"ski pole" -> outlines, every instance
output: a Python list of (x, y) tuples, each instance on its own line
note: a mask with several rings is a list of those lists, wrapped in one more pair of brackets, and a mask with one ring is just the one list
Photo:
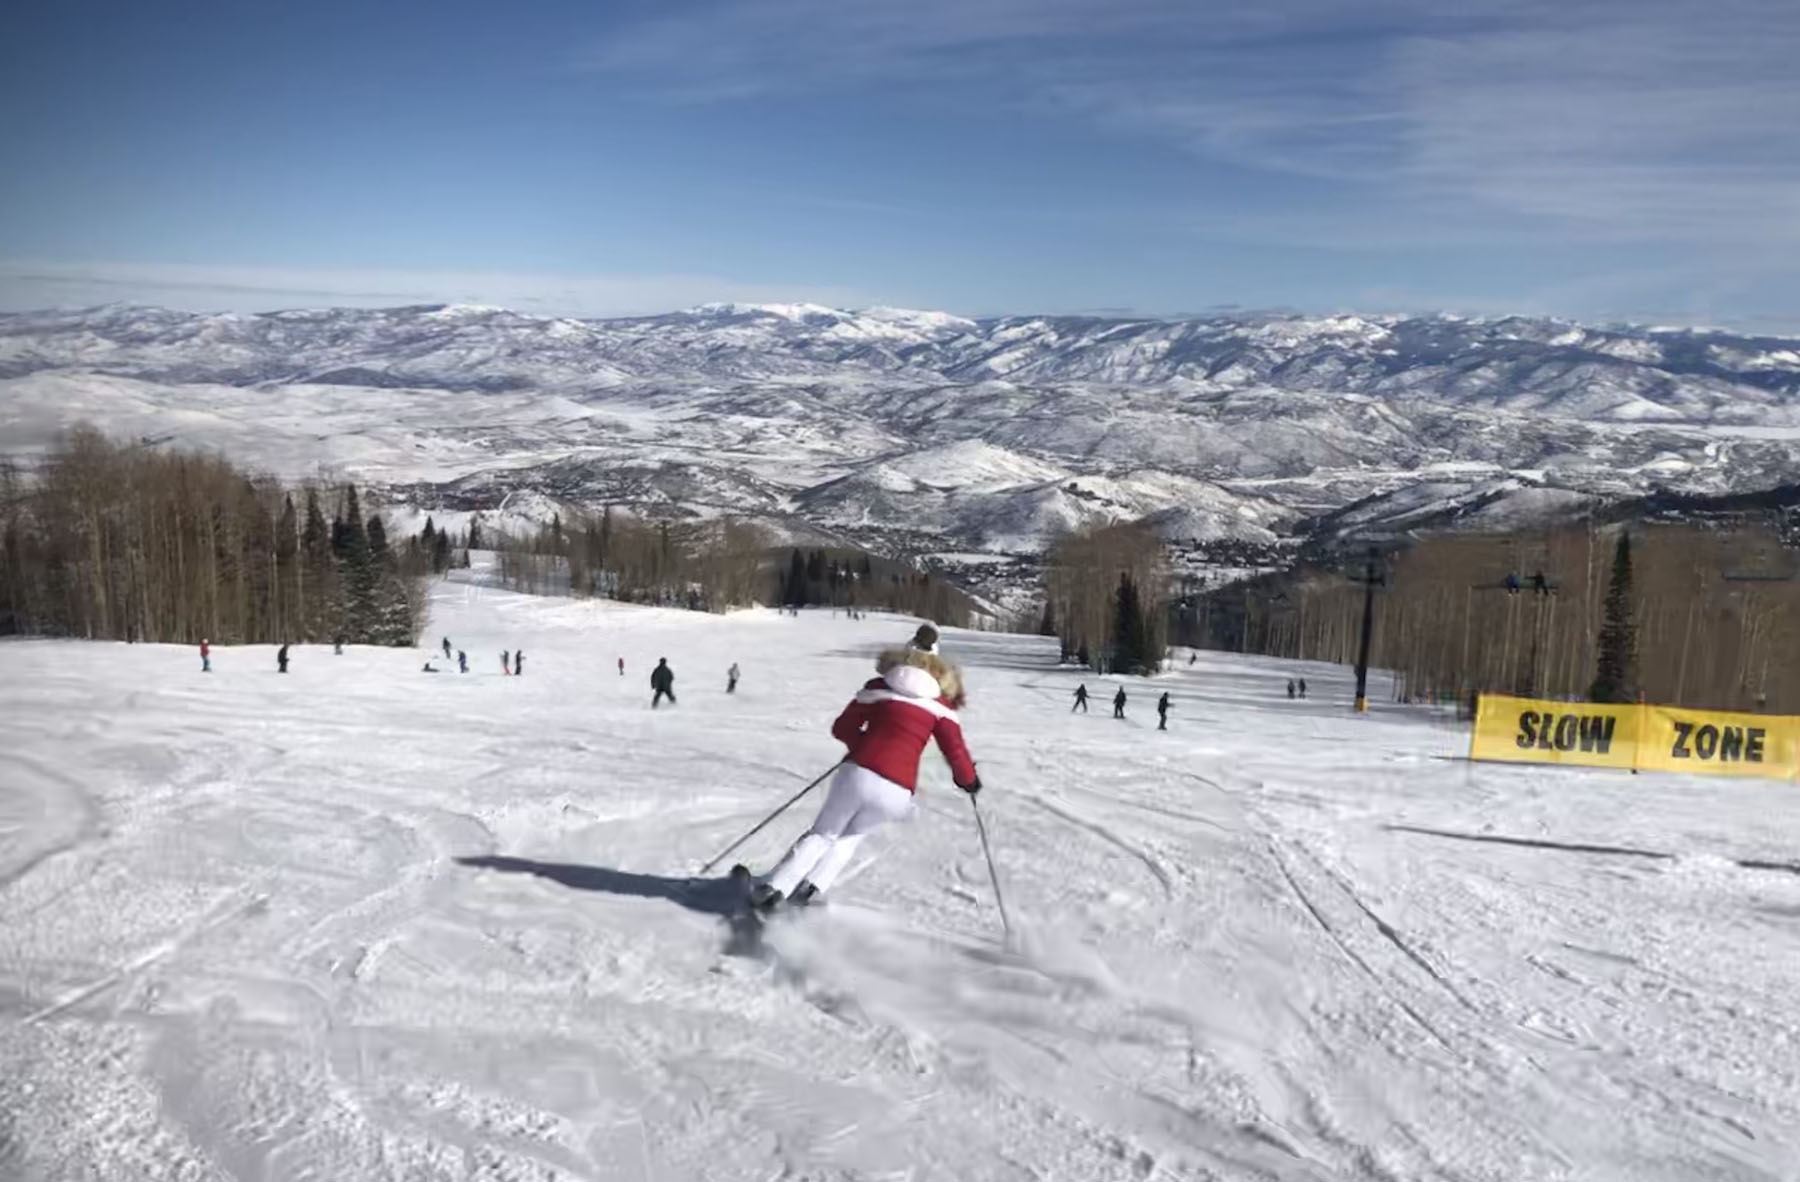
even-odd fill
[(987, 834), (977, 800), (974, 794), (969, 795), (970, 800), (991, 879), (1002, 921), (1004, 933), (1010, 938), (1011, 928)]
[(705, 875), (714, 868), (717, 864), (764, 828), (834, 773), (843, 764), (841, 760), (824, 773), (809, 783), (750, 830), (727, 847), (713, 859), (700, 868), (696, 877)]

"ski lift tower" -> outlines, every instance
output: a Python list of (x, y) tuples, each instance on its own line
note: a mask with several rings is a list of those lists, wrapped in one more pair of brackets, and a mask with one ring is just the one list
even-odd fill
[(1356, 672), (1354, 710), (1360, 714), (1368, 711), (1367, 678), (1373, 627), (1373, 607), (1376, 588), (1386, 585), (1387, 578), (1378, 549), (1371, 545), (1367, 552), (1363, 576), (1349, 576), (1351, 582), (1363, 584), (1365, 591)]

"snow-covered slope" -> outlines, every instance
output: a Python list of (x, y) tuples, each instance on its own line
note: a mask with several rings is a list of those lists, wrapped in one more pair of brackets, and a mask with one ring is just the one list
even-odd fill
[(1742, 491), (1800, 477), (1800, 342), (1709, 332), (1596, 327), (1538, 319), (1230, 316), (1179, 321), (1030, 316), (973, 321), (937, 312), (724, 304), (634, 320), (576, 321), (464, 306), (206, 316), (130, 307), (0, 316), (0, 425), (7, 450), (30, 450), (81, 416), (145, 437), (224, 446), (247, 461), (299, 476), (323, 467), (390, 486), (415, 502), (469, 508), (522, 488), (563, 500), (647, 503), (676, 511), (749, 513), (841, 532), (857, 540), (940, 549), (1035, 550), (1067, 523), (1116, 514), (1153, 515), (1174, 537), (1255, 539), (1362, 500), (1442, 481), (1446, 466), (1552, 491), (1545, 504), (1666, 487), (1695, 492)]
[[(425, 675), (421, 652), (297, 646), (285, 677), (268, 648), (216, 649), (210, 676), (188, 648), (73, 642), (0, 643), (0, 1177), (23, 1182), (82, 1179), (598, 1180), (911, 1178), (921, 1182), (1178, 1179), (1671, 1182), (1790, 1179), (1799, 1156), (1800, 876), (1738, 863), (1792, 861), (1800, 833), (1791, 784), (1453, 764), (1465, 736), (1432, 713), (1387, 705), (1353, 716), (1348, 671), (1210, 654), (1152, 682), (1128, 679), (1129, 720), (1068, 713), (1077, 674), (1056, 669), (1050, 640), (950, 631), (944, 648), (968, 668), (967, 734), (987, 785), (980, 798), (1015, 936), (1006, 941), (968, 803), (928, 754), (915, 817), (871, 838), (828, 907), (746, 931), (721, 880), (687, 877), (842, 754), (826, 729), (881, 645), (911, 635), (913, 621), (747, 613), (726, 617), (520, 597), (452, 582), (438, 588), (433, 629), (470, 653), (472, 673)], [(815, 795), (742, 849), (765, 867), (809, 820)], [(679, 705), (650, 711), (647, 672), (660, 655), (676, 668)], [(526, 651), (525, 677), (500, 676), (501, 649)], [(1174, 697), (1167, 734), (1148, 718), (1162, 690)], [(1281, 685), (1301, 672), (1313, 697), (1291, 703)], [(735, 696), (723, 692), (731, 661), (746, 672)]]

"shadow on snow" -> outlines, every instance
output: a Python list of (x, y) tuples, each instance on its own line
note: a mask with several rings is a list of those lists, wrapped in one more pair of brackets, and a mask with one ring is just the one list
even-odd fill
[(626, 897), (666, 900), (693, 912), (725, 919), (731, 935), (725, 951), (731, 955), (758, 955), (761, 951), (761, 923), (746, 907), (742, 889), (728, 877), (707, 878), (671, 877), (626, 872), (599, 866), (550, 862), (499, 855), (479, 855), (454, 858), (457, 864), (473, 868), (541, 877), (572, 889)]

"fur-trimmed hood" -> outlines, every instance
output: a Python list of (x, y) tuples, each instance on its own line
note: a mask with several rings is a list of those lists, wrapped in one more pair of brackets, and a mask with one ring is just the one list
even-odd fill
[[(960, 705), (964, 699), (964, 689), (959, 669), (937, 654), (914, 648), (892, 648), (881, 652), (876, 665), (877, 672), (885, 678), (896, 668), (920, 669), (936, 681), (940, 695), (948, 701)], [(896, 691), (905, 692), (900, 686), (895, 686)]]

